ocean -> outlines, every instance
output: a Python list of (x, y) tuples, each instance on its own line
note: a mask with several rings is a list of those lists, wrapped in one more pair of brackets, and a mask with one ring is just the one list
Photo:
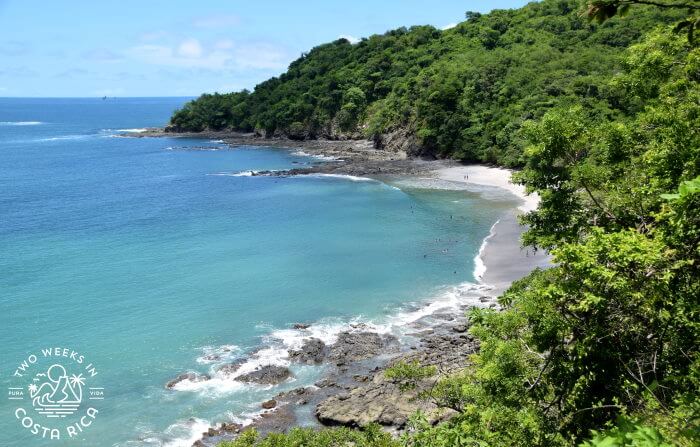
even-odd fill
[[(120, 138), (125, 131), (161, 125), (187, 98), (32, 99), (3, 98), (0, 103), (0, 376), (6, 398), (0, 400), (0, 446), (189, 446), (212, 422), (243, 421), (260, 413), (260, 403), (280, 391), (314, 383), (324, 367), (290, 365), (295, 378), (275, 387), (241, 383), (216, 374), (218, 366), (242, 359), (246, 371), (265, 364), (288, 364), (286, 352), (311, 334), (329, 342), (352, 322), (364, 322), (380, 331), (402, 334), (408, 323), (437, 308), (455, 307), (478, 297), (475, 258), (495, 221), (519, 203), (510, 193), (490, 187), (468, 189), (427, 179), (308, 176), (282, 178), (249, 176), (249, 171), (283, 169), (326, 162), (296, 149), (227, 146), (212, 139)], [(99, 411), (70, 438), (64, 430), (56, 440), (33, 426), (61, 426), (77, 414), (49, 419), (37, 411), (28, 386), (41, 382), (47, 361), (84, 369), (92, 397), (93, 387), (104, 393), (81, 406), (92, 405)], [(171, 391), (164, 384), (187, 370), (212, 375), (212, 381), (183, 383)], [(296, 322), (312, 323), (308, 331), (291, 329)], [(23, 360), (31, 373), (16, 375)], [(73, 364), (82, 355), (85, 363)]]

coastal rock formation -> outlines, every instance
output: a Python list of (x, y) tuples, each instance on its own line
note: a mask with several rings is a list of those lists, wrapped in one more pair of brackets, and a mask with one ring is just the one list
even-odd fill
[(242, 375), (235, 378), (235, 380), (243, 382), (254, 383), (268, 385), (273, 385), (278, 384), (293, 376), (291, 372), (287, 367), (273, 365), (266, 365), (254, 371)]
[(399, 347), (398, 341), (396, 337), (389, 335), (382, 335), (371, 332), (343, 332), (338, 335), (337, 341), (331, 346), (328, 358), (338, 366), (340, 366), (357, 361), (371, 358), (382, 354), (386, 354), (397, 351)]
[(194, 372), (187, 372), (181, 374), (175, 378), (171, 380), (166, 383), (165, 388), (169, 389), (173, 389), (176, 385), (184, 381), (194, 382), (193, 383), (205, 381), (212, 379), (208, 374), (202, 374)]
[(410, 392), (402, 391), (397, 384), (391, 382), (381, 373), (375, 375), (373, 380), (370, 384), (353, 389), (349, 393), (336, 395), (329, 398), (317, 405), (315, 414), (318, 420), (325, 425), (340, 425), (354, 427), (364, 426), (373, 422), (398, 429), (404, 428), (410, 416), (418, 410), (422, 411), (430, 422), (436, 422), (449, 415), (447, 411), (438, 409), (432, 402), (416, 399), (417, 391)]
[(321, 340), (317, 338), (309, 338), (299, 350), (288, 350), (289, 358), (293, 361), (300, 363), (309, 364), (309, 365), (321, 363), (326, 355), (326, 344)]
[(224, 364), (218, 367), (216, 370), (217, 373), (228, 375), (232, 374), (238, 371), (238, 370), (243, 363), (245, 361), (242, 359), (235, 362)]
[(262, 403), (261, 406), (264, 409), (271, 409), (276, 407), (277, 405), (277, 404), (276, 400), (272, 399)]
[[(322, 401), (316, 407), (315, 414), (320, 423), (327, 425), (362, 426), (372, 422), (400, 430), (404, 428), (409, 417), (418, 410), (422, 411), (430, 422), (435, 423), (451, 416), (453, 411), (437, 408), (433, 402), (416, 398), (418, 394), (427, 389), (435, 383), (437, 377), (426, 379), (419, 383), (416, 389), (409, 391), (401, 390), (398, 385), (385, 377), (385, 369), (381, 368), (369, 376), (353, 376), (355, 382), (359, 384), (348, 391), (333, 395)], [(403, 354), (392, 360), (391, 364), (401, 361), (411, 362), (416, 361), (425, 366), (430, 365), (436, 366), (441, 373), (448, 373), (463, 368), (467, 365), (469, 354), (476, 352), (478, 345), (471, 336), (465, 333), (467, 326), (463, 317), (456, 318), (448, 324), (441, 324), (429, 330), (416, 334), (420, 340), (419, 346), (409, 354)], [(361, 336), (363, 341), (369, 341), (370, 349), (376, 348), (376, 337)], [(327, 385), (318, 382), (316, 386)], [(343, 344), (349, 344), (346, 339)]]

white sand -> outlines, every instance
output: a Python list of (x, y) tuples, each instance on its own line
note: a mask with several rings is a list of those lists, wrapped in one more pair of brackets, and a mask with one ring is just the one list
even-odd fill
[(437, 177), (443, 180), (497, 187), (507, 190), (519, 198), (524, 202), (519, 208), (521, 211), (526, 212), (536, 209), (539, 202), (539, 196), (535, 193), (527, 195), (524, 186), (511, 183), (512, 170), (475, 165), (466, 165), (462, 166), (447, 167), (435, 171)]
[(537, 208), (540, 199), (537, 194), (526, 194), (525, 187), (511, 183), (512, 170), (475, 165), (465, 165), (441, 168), (435, 171), (433, 175), (442, 180), (470, 184), (497, 187), (508, 191), (524, 202), (517, 208), (505, 213), (491, 229), (489, 236), (485, 239), (474, 261), (475, 265), (474, 275), (480, 283), (493, 286), (492, 295), (498, 296), (509, 287), (512, 282), (525, 276), (537, 267), (546, 268), (550, 266), (551, 258), (547, 253), (541, 250), (535, 253), (529, 248), (522, 248), (520, 238), (526, 227), (519, 224), (517, 215)]

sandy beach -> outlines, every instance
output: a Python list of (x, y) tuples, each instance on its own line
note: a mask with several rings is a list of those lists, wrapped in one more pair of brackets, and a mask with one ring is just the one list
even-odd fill
[(512, 171), (507, 169), (476, 165), (458, 165), (439, 169), (433, 172), (438, 179), (477, 185), (491, 186), (507, 190), (523, 202), (520, 206), (504, 214), (493, 227), (490, 236), (485, 240), (479, 255), (482, 264), (483, 274), (480, 279), (482, 283), (494, 286), (493, 294), (500, 295), (514, 281), (523, 277), (536, 268), (546, 268), (550, 262), (550, 256), (542, 251), (534, 252), (532, 248), (521, 247), (520, 236), (526, 228), (518, 223), (518, 215), (537, 209), (539, 198), (536, 193), (528, 195), (522, 185), (512, 184), (511, 179)]

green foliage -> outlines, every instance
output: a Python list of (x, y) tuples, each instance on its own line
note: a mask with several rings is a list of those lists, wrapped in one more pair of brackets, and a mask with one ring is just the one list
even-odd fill
[(586, 13), (590, 20), (594, 20), (599, 23), (603, 23), (616, 15), (623, 16), (629, 12), (631, 6), (636, 5), (652, 5), (657, 7), (687, 10), (689, 17), (679, 22), (674, 28), (674, 32), (679, 32), (683, 31), (687, 32), (688, 41), (693, 43), (695, 30), (700, 29), (700, 17), (693, 15), (700, 10), (700, 3), (696, 0), (679, 1), (675, 0), (596, 0), (589, 3)]
[(678, 193), (672, 194), (661, 194), (661, 198), (668, 200), (675, 200), (687, 197), (693, 194), (696, 194), (700, 192), (700, 176), (699, 176), (692, 180), (682, 182), (678, 188)]
[(673, 445), (665, 441), (657, 429), (647, 426), (633, 423), (622, 418), (618, 426), (604, 432), (594, 432), (592, 439), (581, 444), (581, 447), (673, 447)]
[[(333, 43), (349, 57), (365, 56), (355, 68), (368, 67), (372, 83), (358, 75), (340, 82), (339, 73), (356, 74), (344, 64), (314, 73), (317, 78), (334, 73), (333, 90), (314, 113), (318, 130), (339, 123), (338, 112), (347, 109), (347, 129), (364, 124), (369, 132), (378, 133), (401, 126), (414, 130), (429, 153), (525, 165), (515, 179), (542, 198), (538, 209), (525, 215), (525, 244), (551, 251), (554, 266), (518, 281), (499, 298), (503, 311), (477, 309), (470, 312), (471, 334), (480, 340), (480, 351), (471, 357), (471, 367), (438, 381), (426, 395), (441, 406), (455, 410), (454, 418), (432, 427), (419, 413), (410, 420), (411, 428), (401, 439), (401, 445), (413, 447), (483, 446), (598, 446), (700, 446), (700, 50), (668, 27), (657, 29), (619, 55), (616, 45), (635, 40), (607, 19), (599, 30), (575, 21), (573, 2), (547, 1), (515, 11), (495, 11), (488, 15), (468, 14), (468, 21), (445, 33), (426, 26), (373, 37), (353, 47), (343, 40)], [(394, 445), (372, 428), (361, 433), (347, 430), (294, 430), (288, 435), (271, 435), (262, 439), (250, 432), (226, 447), (309, 445)], [(392, 367), (386, 374), (407, 390), (436, 372), (405, 361)], [(289, 99), (276, 103), (298, 123), (306, 123), (301, 107)], [(269, 115), (255, 126), (275, 131), (285, 115)], [(199, 104), (189, 104), (183, 111), (200, 120)], [(653, 13), (648, 10), (632, 23), (642, 27)], [(202, 102), (218, 107), (220, 99), (215, 95)], [(383, 72), (406, 70), (384, 79)], [(576, 60), (569, 58), (571, 47), (578, 51)], [(585, 46), (595, 47), (596, 55), (587, 53)], [(371, 46), (371, 53), (354, 53)], [(328, 53), (321, 60), (333, 61)]]
[(642, 8), (623, 20), (614, 19), (595, 26), (581, 16), (579, 0), (546, 0), (513, 10), (495, 10), (488, 14), (467, 13), (467, 20), (448, 30), (441, 31), (430, 26), (401, 28), (351, 44), (343, 39), (316, 47), (292, 63), (284, 74), (261, 83), (253, 91), (223, 95), (204, 95), (174, 114), (171, 120), (172, 130), (228, 129), (248, 132), (255, 130), (266, 135), (285, 135), (295, 138), (335, 137), (339, 134), (370, 137), (382, 145), (382, 136), (397, 129), (419, 138), (418, 153), (514, 166), (522, 165), (525, 140), (519, 131), (526, 120), (539, 118), (554, 107), (579, 103), (602, 116), (610, 115), (608, 78), (620, 70), (620, 56), (623, 50), (660, 22), (672, 23), (683, 17), (682, 13), (662, 12), (652, 8)]
[(525, 242), (552, 251), (554, 266), (515, 283), (499, 300), (505, 311), (476, 310), (471, 313), (472, 334), (480, 340), (480, 351), (472, 360), (475, 367), (441, 382), (450, 402), (458, 402), (460, 415), (436, 427), (422, 426), (407, 438), (407, 444), (418, 446), (474, 445), (505, 446), (517, 445), (540, 446), (576, 445), (592, 435), (586, 446), (691, 446), (700, 445), (700, 301), (700, 189), (697, 182), (700, 171), (700, 51), (668, 30), (655, 32), (626, 52), (622, 72), (607, 84), (609, 114), (601, 114), (583, 101), (551, 110), (539, 120), (525, 123), (523, 134), (529, 144), (525, 152), (526, 168), (516, 176), (528, 189), (541, 195), (540, 207), (523, 218), (529, 226)]
[(418, 382), (428, 378), (434, 376), (437, 371), (436, 366), (421, 366), (418, 361), (409, 362), (399, 361), (385, 371), (385, 377), (399, 384), (400, 389), (405, 391), (417, 388)]
[(261, 438), (255, 430), (246, 431), (233, 441), (220, 443), (218, 447), (343, 447), (347, 446), (362, 447), (399, 447), (399, 443), (392, 439), (390, 435), (380, 429), (379, 425), (370, 425), (361, 430), (354, 430), (343, 428), (316, 430), (305, 428), (294, 428), (287, 434), (273, 433)]

